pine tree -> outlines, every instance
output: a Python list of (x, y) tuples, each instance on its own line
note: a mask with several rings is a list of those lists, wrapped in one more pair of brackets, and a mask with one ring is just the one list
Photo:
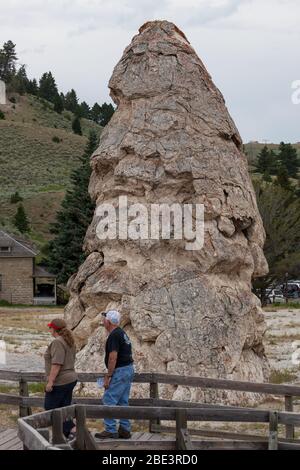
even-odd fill
[(76, 113), (77, 105), (78, 107), (78, 100), (77, 95), (74, 89), (71, 89), (71, 91), (67, 92), (64, 98), (64, 105), (65, 109), (74, 113)]
[(101, 115), (101, 108), (99, 104), (97, 103), (95, 103), (92, 108), (91, 113), (91, 117), (94, 122), (99, 123), (100, 123)]
[(2, 49), (0, 49), (0, 79), (7, 83), (11, 80), (15, 73), (16, 69), (17, 56), (15, 49), (16, 45), (10, 40), (5, 43), (4, 44)]
[(25, 65), (22, 65), (12, 79), (12, 86), (13, 90), (22, 95), (27, 91), (29, 81), (27, 76), (26, 71)]
[(59, 114), (61, 114), (64, 109), (64, 106), (63, 101), (60, 95), (58, 94), (57, 94), (54, 100), (54, 111), (58, 113)]
[(22, 204), (21, 203), (18, 207), (17, 211), (14, 218), (14, 224), (17, 229), (22, 233), (28, 232), (30, 228), (28, 219), (24, 208)]
[(278, 173), (275, 182), (275, 184), (280, 186), (284, 189), (289, 191), (292, 190), (291, 184), (289, 178), (288, 172), (286, 168), (283, 166), (282, 165), (278, 171)]
[(264, 172), (262, 177), (263, 181), (268, 182), (272, 182), (272, 179), (269, 172), (267, 171)]
[(82, 135), (82, 133), (80, 120), (81, 119), (77, 116), (76, 115), (72, 122), (72, 128), (74, 133), (80, 135)]
[(56, 98), (58, 94), (58, 91), (56, 83), (54, 78), (51, 72), (47, 72), (42, 75), (42, 76), (39, 83), (39, 96), (44, 99), (53, 103), (54, 103)]
[(279, 151), (278, 158), (281, 164), (281, 165), (285, 167), (288, 173), (289, 177), (293, 177), (296, 178), (300, 164), (297, 153), (297, 151), (290, 143), (286, 144), (283, 142), (281, 142), (279, 147)]
[(258, 172), (263, 174), (270, 171), (272, 164), (272, 162), (270, 156), (270, 152), (267, 146), (264, 146), (259, 154), (258, 153), (256, 168)]
[(10, 199), (10, 203), (13, 204), (15, 204), (19, 202), (23, 201), (23, 199), (20, 195), (18, 191), (15, 192), (15, 193), (11, 195)]
[(270, 175), (277, 175), (278, 171), (280, 167), (280, 162), (279, 162), (277, 153), (272, 149), (271, 151), (270, 149), (269, 155), (270, 167), (269, 169)]
[(90, 119), (91, 115), (90, 117), (91, 111), (89, 106), (84, 100), (80, 105), (80, 109), (81, 117), (88, 119)]
[(32, 79), (34, 80), (28, 80), (27, 88), (26, 92), (32, 95), (38, 95), (39, 90), (38, 85), (36, 79)]
[(103, 103), (103, 104), (101, 107), (101, 113), (100, 120), (99, 124), (104, 127), (105, 126), (107, 125), (111, 118), (114, 113), (114, 109), (112, 105), (112, 104)]
[(95, 122), (99, 124), (103, 127), (107, 125), (111, 118), (114, 113), (114, 107), (110, 104), (105, 103), (101, 106), (97, 103), (95, 103), (91, 111), (91, 119)]
[(285, 190), (278, 185), (261, 183), (258, 179), (253, 181), (258, 206), (266, 234), (266, 241), (264, 247), (264, 253), (268, 262), (269, 270), (267, 275), (257, 278), (253, 282), (253, 286), (256, 293), (261, 296), (263, 302), (265, 299), (265, 290), (275, 283), (281, 284), (287, 271), (292, 278), (298, 279), (300, 275), (300, 201), (295, 197), (293, 192)]
[(54, 273), (58, 275), (58, 281), (65, 283), (72, 274), (75, 273), (80, 265), (84, 260), (86, 256), (82, 251), (82, 246), (86, 231), (92, 219), (95, 205), (91, 200), (88, 192), (88, 188), (91, 171), (90, 164), (90, 158), (97, 146), (98, 140), (95, 132), (91, 130), (87, 145), (84, 153), (80, 160), (79, 167), (72, 172), (71, 177), (71, 186), (66, 195), (62, 203), (62, 208), (57, 215), (56, 223), (52, 226), (51, 231), (56, 237), (50, 242), (48, 251), (49, 261), (49, 269)]

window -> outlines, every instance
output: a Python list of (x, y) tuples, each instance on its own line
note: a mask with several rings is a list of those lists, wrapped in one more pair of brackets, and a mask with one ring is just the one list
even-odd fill
[(8, 246), (1, 246), (0, 248), (0, 252), (10, 252), (11, 250), (12, 249)]

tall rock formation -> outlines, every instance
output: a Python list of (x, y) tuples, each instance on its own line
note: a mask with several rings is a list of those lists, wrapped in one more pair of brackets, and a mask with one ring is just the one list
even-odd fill
[[(223, 97), (185, 36), (175, 25), (166, 21), (155, 21), (144, 24), (125, 51), (115, 68), (109, 84), (111, 96), (117, 106), (116, 112), (102, 134), (100, 146), (93, 156), (90, 192), (98, 207), (104, 203), (119, 204), (119, 196), (127, 196), (128, 204), (139, 203), (149, 206), (154, 203), (205, 204), (204, 247), (200, 250), (186, 251), (185, 240), (100, 240), (95, 233), (99, 218), (96, 213), (86, 235), (84, 247), (88, 254), (86, 261), (69, 282), (71, 297), (65, 311), (68, 324), (73, 330), (81, 351), (78, 356), (78, 367), (88, 370), (103, 370), (103, 351), (105, 336), (99, 312), (116, 306), (122, 313), (122, 325), (133, 341), (137, 371), (155, 371), (184, 375), (234, 378), (244, 380), (263, 381), (267, 368), (262, 341), (265, 328), (260, 302), (251, 291), (251, 278), (267, 273), (268, 267), (262, 251), (265, 235), (248, 170), (240, 136), (227, 110)], [(165, 389), (165, 396), (190, 399), (208, 398), (199, 391), (170, 387)]]

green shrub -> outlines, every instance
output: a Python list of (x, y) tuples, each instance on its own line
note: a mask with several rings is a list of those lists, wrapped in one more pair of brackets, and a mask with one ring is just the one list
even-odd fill
[(23, 199), (20, 195), (18, 191), (15, 192), (15, 193), (11, 195), (10, 199), (10, 203), (13, 204), (23, 201)]
[(0, 120), (4, 120), (5, 118), (5, 117), (4, 113), (0, 110)]
[(52, 141), (55, 143), (60, 143), (61, 141), (59, 137), (55, 136), (53, 136)]

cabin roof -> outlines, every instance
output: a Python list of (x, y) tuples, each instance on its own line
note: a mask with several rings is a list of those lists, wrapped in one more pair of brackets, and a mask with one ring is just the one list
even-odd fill
[[(19, 258), (34, 258), (38, 253), (31, 248), (28, 243), (22, 240), (18, 239), (18, 237), (13, 237), (5, 232), (0, 230), (0, 258), (5, 258), (9, 257), (10, 258), (14, 257)], [(8, 251), (2, 251), (7, 247), (8, 247)]]

